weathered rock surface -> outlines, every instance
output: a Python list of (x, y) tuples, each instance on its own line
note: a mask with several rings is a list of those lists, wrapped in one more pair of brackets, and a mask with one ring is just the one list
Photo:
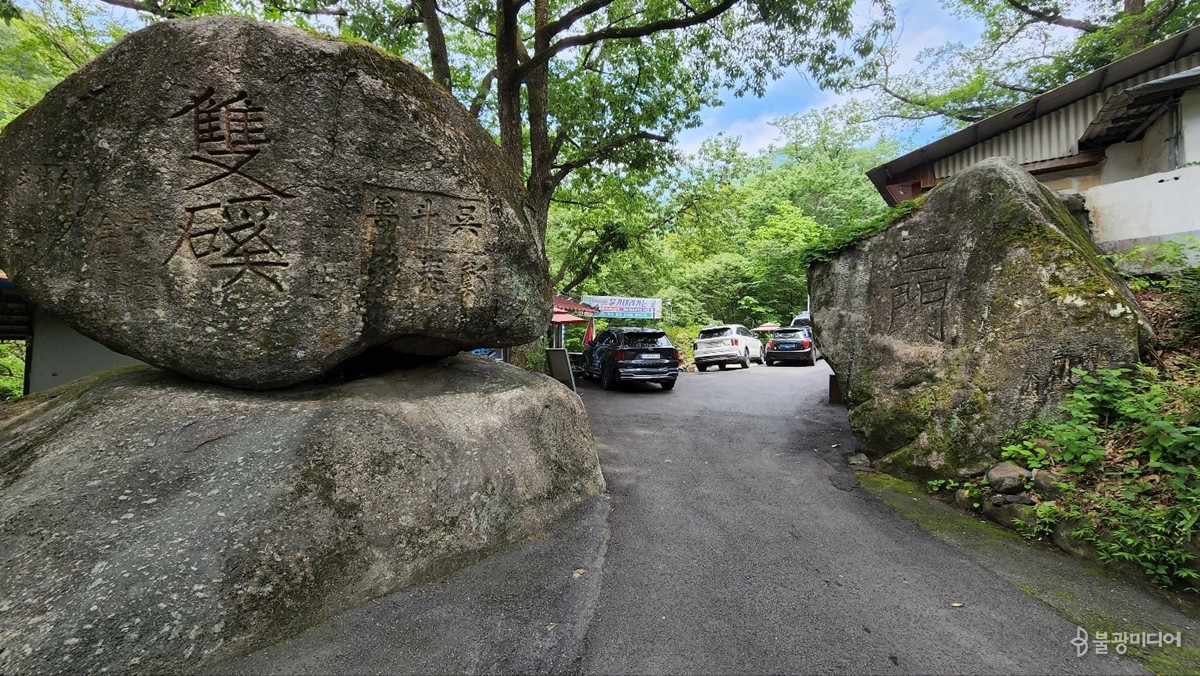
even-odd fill
[(460, 355), (431, 365), (335, 386), (309, 386), (269, 393), (253, 393), (197, 382), (144, 366), (108, 372), (0, 407), (0, 637), (0, 673), (187, 672), (299, 632), (332, 615), (408, 584), (458, 567), (540, 528), (586, 496), (602, 492), (603, 484), (585, 411), (579, 398), (554, 380), (506, 365)]
[(56, 87), (43, 101), (10, 123), (0, 140), (0, 265), (31, 300), (112, 349), (188, 375), (241, 387), (266, 388), (304, 382), (372, 346), (387, 346), (404, 353), (440, 357), (471, 347), (517, 345), (542, 335), (549, 317), (550, 293), (540, 235), (531, 230), (522, 185), (490, 137), (455, 99), (409, 64), (368, 46), (316, 37), (297, 29), (229, 17), (160, 22), (129, 36)]
[(1032, 479), (1035, 489), (1039, 496), (1048, 499), (1054, 499), (1061, 495), (1062, 491), (1057, 484), (1060, 479), (1047, 470), (1043, 469), (1036, 469), (1032, 471)]
[(1032, 473), (1028, 470), (1008, 462), (1002, 462), (989, 469), (986, 474), (986, 479), (991, 488), (998, 493), (1011, 495), (1021, 492), (1024, 488), (1025, 480), (1032, 477)]
[(1035, 508), (1032, 501), (1028, 499), (1017, 501), (1008, 500), (1008, 498), (1018, 498), (1023, 496), (998, 496), (1000, 500), (992, 499), (984, 500), (982, 504), (982, 511), (985, 516), (998, 524), (1016, 530), (1018, 521), (1027, 524), (1032, 524), (1037, 521)]
[(809, 281), (817, 339), (847, 398), (851, 425), (864, 451), (886, 471), (916, 475), (971, 476), (982, 472), (999, 458), (998, 436), (1034, 416), (1051, 414), (1075, 379), (1071, 369), (1136, 364), (1142, 344), (1153, 336), (1127, 290), (1059, 200), (1011, 160), (984, 160), (935, 189), (916, 213), (810, 269)]

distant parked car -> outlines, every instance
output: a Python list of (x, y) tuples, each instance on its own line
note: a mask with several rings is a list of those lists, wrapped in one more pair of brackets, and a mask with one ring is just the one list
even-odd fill
[(811, 313), (808, 311), (802, 311), (793, 317), (790, 324), (791, 327), (812, 326)]
[(660, 384), (665, 391), (674, 388), (678, 376), (680, 354), (663, 331), (651, 328), (627, 327), (609, 327), (600, 332), (584, 349), (582, 354), (583, 370), (585, 376), (599, 379), (603, 388), (607, 390), (622, 382), (647, 382)]
[(710, 365), (717, 365), (723, 371), (727, 365), (740, 364), (742, 368), (749, 368), (751, 361), (763, 363), (763, 345), (756, 335), (743, 325), (732, 324), (709, 327), (701, 330), (693, 345), (694, 359), (698, 371), (705, 371)]
[(778, 362), (791, 361), (798, 361), (802, 364), (812, 366), (821, 358), (821, 354), (815, 343), (811, 327), (804, 326), (782, 328), (774, 332), (771, 340), (767, 343), (765, 355), (765, 364), (770, 366)]

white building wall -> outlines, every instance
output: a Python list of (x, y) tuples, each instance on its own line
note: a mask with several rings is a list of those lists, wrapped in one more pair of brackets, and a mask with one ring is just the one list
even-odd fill
[(133, 358), (117, 353), (79, 333), (61, 321), (35, 308), (33, 323), (33, 335), (27, 367), (29, 371), (29, 393), (50, 389), (67, 382), (104, 370), (120, 366), (142, 363)]
[(1186, 93), (1182, 98), (1180, 104), (1180, 132), (1179, 159), (1180, 165), (1196, 162), (1200, 162), (1200, 88)]
[(1085, 192), (1086, 205), (1092, 222), (1093, 238), (1100, 247), (1108, 252), (1127, 252), (1140, 245), (1149, 245), (1190, 235), (1200, 237), (1200, 199), (1197, 189), (1200, 184), (1200, 166), (1191, 166), (1129, 180), (1096, 186)]

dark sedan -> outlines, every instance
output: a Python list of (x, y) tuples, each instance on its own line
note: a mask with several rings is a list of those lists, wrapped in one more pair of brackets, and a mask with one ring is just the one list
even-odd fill
[(821, 357), (820, 350), (816, 347), (811, 328), (806, 326), (782, 328), (774, 332), (773, 336), (766, 346), (764, 362), (768, 367), (778, 362), (797, 361), (804, 365), (814, 365)]
[(611, 389), (619, 382), (647, 382), (660, 384), (667, 391), (674, 387), (679, 371), (680, 354), (663, 331), (649, 328), (627, 327), (610, 327), (602, 331), (584, 348), (582, 356), (583, 369), (586, 376), (600, 379), (603, 389)]

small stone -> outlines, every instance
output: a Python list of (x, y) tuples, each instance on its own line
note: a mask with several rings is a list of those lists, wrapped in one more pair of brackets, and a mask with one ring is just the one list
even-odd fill
[(955, 504), (959, 507), (966, 510), (972, 510), (976, 509), (974, 502), (968, 490), (960, 488), (955, 491)]
[(994, 499), (983, 502), (983, 512), (985, 516), (1000, 525), (1012, 529), (1016, 529), (1016, 522), (1033, 523), (1037, 520), (1035, 509), (1032, 505), (1020, 503), (1010, 503), (1002, 501), (997, 505)]
[(1058, 497), (1062, 494), (1062, 490), (1057, 485), (1058, 478), (1047, 470), (1043, 469), (1037, 469), (1032, 472), (1032, 478), (1035, 490), (1041, 496), (1048, 499), (1053, 499)]
[(1021, 492), (1024, 488), (1024, 482), (1032, 476), (1030, 471), (1008, 462), (1002, 462), (989, 469), (985, 477), (992, 489), (1003, 494), (1013, 494)]
[(855, 453), (847, 457), (847, 462), (850, 466), (859, 467), (870, 467), (870, 460), (864, 453)]

